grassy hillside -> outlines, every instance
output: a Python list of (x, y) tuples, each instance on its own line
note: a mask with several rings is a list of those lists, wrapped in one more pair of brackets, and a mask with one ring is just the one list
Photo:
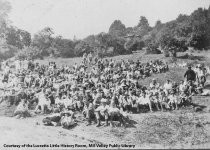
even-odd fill
[[(77, 114), (77, 118), (79, 119), (78, 126), (70, 130), (65, 130), (59, 127), (47, 127), (42, 125), (42, 119), (46, 116), (37, 116), (22, 120), (18, 120), (14, 118), (10, 118), (0, 117), (0, 122), (1, 120), (5, 123), (0, 124), (0, 128), (7, 137), (0, 139), (0, 143), (9, 143), (13, 137), (20, 137), (14, 140), (14, 144), (26, 143), (45, 144), (51, 144), (53, 140), (54, 143), (61, 144), (65, 143), (66, 144), (82, 143), (87, 144), (134, 144), (136, 148), (209, 148), (210, 146), (210, 106), (210, 102), (209, 97), (201, 96), (193, 96), (193, 102), (195, 105), (204, 106), (203, 110), (199, 112), (195, 112), (195, 107), (180, 108), (179, 110), (172, 111), (134, 114), (128, 115), (132, 121), (133, 125), (127, 128), (117, 127), (112, 128), (110, 127), (101, 127), (97, 128), (94, 124), (90, 126), (86, 126), (81, 114)], [(178, 82), (183, 79), (183, 75), (187, 68), (175, 67), (170, 67), (170, 71), (166, 73), (151, 75), (153, 76), (140, 81), (143, 85), (148, 85), (152, 78), (156, 78), (162, 85), (167, 78)], [(145, 55), (141, 53), (130, 55), (126, 55), (111, 57), (119, 62), (122, 59), (128, 59), (135, 60), (139, 59), (143, 62), (147, 62), (156, 59), (160, 59), (169, 63), (169, 66), (172, 66), (174, 62), (171, 58), (165, 58), (162, 54), (158, 55)], [(180, 63), (184, 61), (190, 63), (204, 63), (209, 66), (210, 62), (210, 52), (201, 52), (199, 53), (195, 52), (191, 55), (192, 60), (187, 57), (186, 53), (179, 53), (176, 62)], [(60, 65), (71, 65), (81, 62), (81, 58), (66, 59), (60, 58), (52, 59), (54, 58), (48, 58), (36, 61), (42, 64), (46, 64), (50, 61), (54, 61)], [(210, 87), (210, 80), (208, 76), (206, 88)], [(32, 133), (33, 130), (37, 131)]]

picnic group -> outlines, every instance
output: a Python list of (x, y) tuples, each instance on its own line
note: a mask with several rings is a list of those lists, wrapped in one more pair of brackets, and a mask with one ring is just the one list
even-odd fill
[[(111, 58), (93, 58), (91, 54), (85, 54), (82, 59), (81, 63), (65, 65), (59, 65), (52, 61), (46, 64), (41, 64), (36, 61), (27, 59), (23, 60), (15, 59), (11, 64), (7, 61), (1, 62), (0, 91), (0, 103), (6, 102), (7, 107), (15, 106), (13, 116), (17, 118), (23, 118), (35, 115), (46, 115), (42, 121), (44, 125), (61, 126), (68, 129), (77, 124), (76, 119), (80, 113), (87, 126), (95, 124), (97, 127), (104, 126), (115, 126), (114, 122), (119, 122), (119, 125), (126, 126), (126, 121), (131, 113), (143, 113), (161, 111), (171, 111), (186, 107), (192, 104), (192, 96), (198, 94), (206, 94), (203, 90), (206, 82), (206, 70), (204, 65), (191, 66), (187, 66), (186, 71), (183, 75), (184, 79), (177, 82), (166, 78), (164, 84), (160, 84), (158, 78), (152, 78), (157, 74), (167, 73), (170, 69), (167, 63), (160, 60), (151, 61), (144, 63), (139, 60), (135, 61), (131, 60), (114, 60)], [(149, 77), (151, 78), (149, 85), (143, 85), (139, 83)]]

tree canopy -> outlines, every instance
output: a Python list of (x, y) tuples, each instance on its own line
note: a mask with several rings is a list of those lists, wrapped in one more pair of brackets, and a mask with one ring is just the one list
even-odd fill
[(4, 59), (18, 55), (18, 57), (32, 57), (34, 58), (39, 56), (70, 57), (81, 56), (85, 53), (93, 52), (104, 56), (109, 55), (115, 55), (131, 53), (133, 51), (140, 50), (146, 47), (151, 51), (155, 51), (160, 48), (164, 51), (170, 51), (175, 57), (175, 53), (179, 51), (185, 51), (189, 46), (199, 50), (204, 49), (209, 49), (210, 45), (210, 5), (208, 9), (199, 8), (189, 15), (182, 14), (178, 15), (176, 19), (162, 24), (161, 20), (158, 19), (154, 27), (150, 27), (148, 20), (145, 16), (141, 16), (136, 26), (132, 27), (127, 27), (119, 20), (114, 20), (109, 29), (107, 34), (103, 32), (96, 35), (90, 35), (83, 39), (79, 40), (75, 38), (72, 40), (63, 38), (62, 36), (56, 35), (51, 27), (46, 27), (39, 31), (32, 37), (28, 31), (23, 30), (11, 25), (8, 15), (11, 9), (10, 3), (4, 0), (0, 0), (0, 51), (1, 59)]

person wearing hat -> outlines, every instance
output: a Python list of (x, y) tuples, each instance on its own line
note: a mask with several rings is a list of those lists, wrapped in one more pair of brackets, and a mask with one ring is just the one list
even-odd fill
[(153, 90), (158, 89), (160, 85), (159, 84), (155, 78), (153, 78), (151, 83), (150, 84), (150, 88)]
[(61, 126), (66, 129), (68, 129), (75, 125), (76, 123), (74, 119), (74, 112), (73, 111), (69, 111), (65, 110), (67, 111), (61, 112), (62, 116), (60, 122), (61, 122)]
[(108, 126), (108, 115), (109, 117), (108, 112), (109, 106), (107, 104), (107, 99), (103, 98), (101, 100), (101, 104), (96, 110), (95, 108), (95, 113), (97, 121), (97, 126), (96, 127), (102, 126), (101, 125), (101, 121), (104, 117), (105, 121), (105, 126)]
[(184, 79), (185, 77), (187, 81), (191, 81), (189, 80), (193, 81), (196, 81), (196, 74), (191, 68), (191, 66), (188, 66), (188, 70), (185, 72), (184, 77)]

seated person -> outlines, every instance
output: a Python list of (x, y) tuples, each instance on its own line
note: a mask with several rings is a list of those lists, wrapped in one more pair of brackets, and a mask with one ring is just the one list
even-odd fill
[(169, 109), (170, 108), (168, 104), (168, 100), (166, 95), (164, 91), (162, 89), (161, 91), (160, 89), (159, 98), (160, 105), (161, 107), (162, 112), (164, 107), (163, 107), (164, 105), (166, 109)]
[(28, 104), (26, 100), (24, 99), (22, 99), (20, 103), (18, 105), (14, 113), (14, 116), (18, 117), (16, 118), (21, 118), (30, 117), (31, 116), (29, 111), (28, 108)]
[(186, 88), (190, 94), (196, 94), (196, 89), (195, 91), (196, 87), (197, 86), (193, 83), (194, 82), (190, 80), (190, 82), (189, 80), (186, 86)]
[(165, 83), (163, 87), (164, 87), (164, 90), (166, 94), (167, 96), (168, 94), (172, 89), (172, 82), (168, 79), (166, 83)]
[(87, 126), (92, 124), (91, 123), (91, 122), (94, 118), (95, 120), (94, 108), (93, 103), (88, 101), (87, 100), (84, 104), (83, 116), (84, 115), (86, 117), (87, 121), (87, 125), (86, 123)]
[(149, 107), (150, 112), (154, 112), (152, 110), (152, 105), (150, 100), (152, 95), (151, 93), (142, 92), (142, 96), (138, 97), (137, 102), (137, 112), (141, 111), (140, 110), (140, 106), (143, 105), (148, 105)]
[(151, 83), (150, 84), (150, 88), (151, 90), (156, 92), (158, 90), (160, 86), (159, 83), (156, 81), (157, 80), (153, 78)]
[(96, 127), (102, 126), (101, 125), (101, 120), (104, 119), (105, 119), (105, 126), (108, 126), (108, 112), (109, 106), (107, 104), (107, 100), (103, 98), (101, 101), (101, 105), (97, 108), (95, 109), (95, 113), (97, 121), (97, 126)]
[(180, 105), (186, 107), (184, 106), (188, 105), (192, 103), (192, 96), (191, 98), (192, 94), (191, 96), (187, 90), (186, 90), (180, 94), (180, 98), (181, 102), (180, 100)]
[[(178, 97), (176, 96), (174, 91), (171, 91), (170, 95), (168, 97), (169, 100), (168, 105), (172, 107), (173, 111), (174, 110), (176, 109), (177, 111), (178, 107), (177, 104), (178, 106)], [(175, 104), (175, 109), (174, 107)]]
[(115, 119), (119, 120), (120, 124), (121, 125), (125, 126), (124, 119), (123, 121), (124, 116), (121, 114), (120, 109), (118, 109), (114, 103), (111, 103), (109, 109), (108, 108), (108, 112), (110, 119), (110, 124), (112, 128), (113, 126), (113, 122)]
[(60, 123), (61, 121), (61, 126), (66, 129), (68, 129), (74, 126), (76, 123), (74, 119), (74, 112), (72, 111), (63, 111), (65, 112), (61, 113), (62, 115), (61, 119)]
[(184, 92), (186, 88), (186, 84), (185, 84), (184, 80), (181, 80), (181, 82), (179, 86), (179, 90), (178, 88), (179, 92), (180, 93)]
[(160, 110), (159, 105), (159, 94), (157, 91), (155, 94), (151, 93), (150, 101), (154, 103), (156, 107), (157, 110), (159, 111)]

